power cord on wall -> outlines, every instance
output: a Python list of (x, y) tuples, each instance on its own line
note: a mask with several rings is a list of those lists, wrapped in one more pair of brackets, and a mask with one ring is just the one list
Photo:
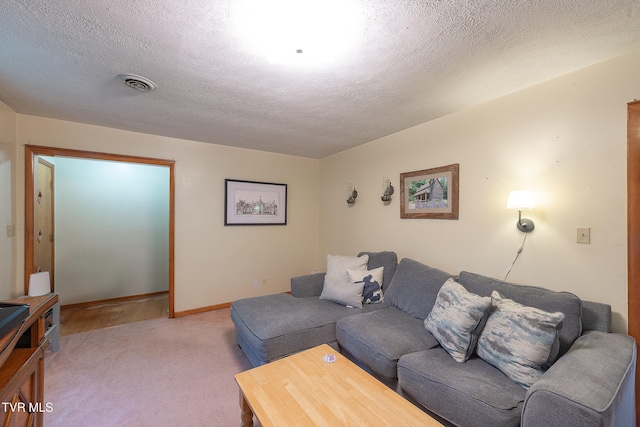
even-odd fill
[(524, 247), (524, 246), (528, 233), (523, 233), (524, 237), (521, 244), (517, 250), (516, 253), (515, 257), (512, 262), (504, 278), (504, 280), (506, 280), (517, 260)]

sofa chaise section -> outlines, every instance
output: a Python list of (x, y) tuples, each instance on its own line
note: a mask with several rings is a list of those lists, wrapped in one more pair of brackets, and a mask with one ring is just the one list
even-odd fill
[[(362, 308), (351, 308), (320, 298), (325, 273), (316, 273), (310, 275), (291, 278), (291, 294), (276, 294), (242, 299), (231, 303), (231, 318), (235, 326), (237, 341), (253, 366), (259, 366), (306, 349), (325, 343), (339, 350), (336, 339), (336, 322), (340, 319), (358, 314), (384, 309), (387, 304), (363, 304)], [(390, 282), (397, 265), (397, 254), (388, 252), (362, 252), (357, 256), (369, 255), (368, 269), (384, 267), (383, 289), (387, 278)]]
[(337, 348), (336, 342), (335, 325), (338, 319), (377, 308), (367, 304), (360, 308), (349, 308), (317, 297), (297, 298), (287, 294), (275, 294), (240, 300), (233, 303), (231, 309), (231, 318), (236, 328), (236, 336), (238, 343), (254, 366), (258, 366), (303, 350), (325, 343)]

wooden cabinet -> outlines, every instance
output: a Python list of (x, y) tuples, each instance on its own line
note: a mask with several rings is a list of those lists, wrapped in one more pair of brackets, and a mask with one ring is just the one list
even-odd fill
[(0, 339), (0, 403), (2, 407), (0, 413), (0, 426), (43, 426), (43, 413), (52, 410), (51, 404), (44, 402), (44, 352), (50, 344), (46, 336), (46, 325), (45, 318), (47, 314), (58, 302), (58, 294), (50, 294), (42, 296), (22, 298), (8, 301), (14, 303), (29, 305), (29, 315), (25, 321), (4, 337)]

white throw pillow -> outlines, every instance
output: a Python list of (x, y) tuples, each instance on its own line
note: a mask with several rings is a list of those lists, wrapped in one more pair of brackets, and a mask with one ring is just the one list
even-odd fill
[(362, 295), (364, 284), (360, 283), (336, 284), (332, 282), (329, 282), (324, 285), (322, 294), (319, 298), (343, 305), (356, 308), (362, 308), (362, 303), (363, 295)]
[[(340, 304), (358, 307), (362, 307), (362, 295), (363, 285), (354, 286), (348, 277), (347, 270), (366, 270), (369, 257), (368, 255), (363, 255), (359, 257), (353, 256), (327, 255), (327, 268), (324, 280), (323, 290), (320, 299), (326, 299)], [(359, 302), (355, 300), (359, 298)]]
[(363, 303), (367, 304), (376, 303), (382, 303), (384, 299), (382, 291), (384, 267), (380, 267), (372, 270), (347, 270), (347, 273), (351, 282), (355, 284), (362, 284), (364, 287), (362, 294)]

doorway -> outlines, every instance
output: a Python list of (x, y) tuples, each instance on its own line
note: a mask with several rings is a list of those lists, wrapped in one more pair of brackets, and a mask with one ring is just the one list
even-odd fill
[(174, 197), (174, 161), (169, 160), (91, 152), (86, 151), (27, 145), (25, 149), (25, 290), (28, 285), (28, 278), (30, 273), (35, 271), (35, 249), (38, 233), (34, 224), (35, 212), (37, 201), (37, 195), (35, 189), (35, 168), (39, 162), (39, 156), (49, 156), (54, 163), (58, 156), (61, 162), (64, 159), (99, 160), (95, 163), (118, 162), (122, 165), (130, 164), (137, 167), (161, 166), (168, 169), (168, 255), (169, 318), (175, 317), (174, 302)]

